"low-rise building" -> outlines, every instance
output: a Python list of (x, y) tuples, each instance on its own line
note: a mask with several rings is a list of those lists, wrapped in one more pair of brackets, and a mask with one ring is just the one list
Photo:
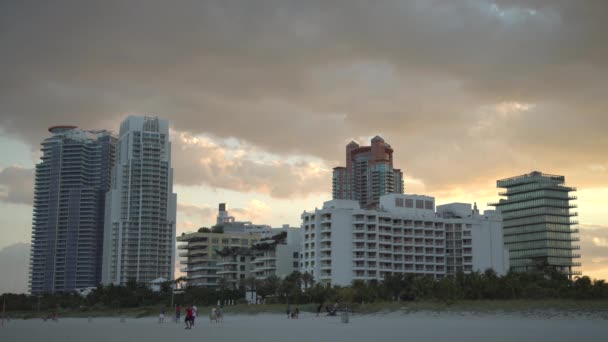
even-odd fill
[(217, 264), (219, 269), (216, 274), (227, 281), (228, 286), (235, 289), (239, 287), (241, 281), (251, 276), (252, 262), (254, 253), (251, 247), (225, 247), (224, 249), (216, 251), (216, 253), (221, 259)]
[(189, 286), (197, 286), (214, 287), (218, 286), (218, 280), (225, 275), (217, 272), (223, 272), (227, 265), (222, 262), (222, 256), (215, 251), (222, 251), (226, 248), (250, 248), (253, 244), (261, 239), (260, 234), (246, 233), (216, 233), (206, 232), (201, 230), (200, 232), (185, 234), (177, 237), (177, 241), (183, 243), (178, 245), (179, 255), (182, 259), (179, 263), (186, 266), (180, 270), (186, 274), (187, 282)]
[(259, 279), (264, 279), (271, 275), (283, 277), (299, 269), (299, 253), (301, 249), (301, 236), (299, 229), (285, 225), (281, 228), (274, 229), (267, 225), (254, 224), (247, 221), (236, 221), (234, 217), (229, 216), (225, 203), (220, 203), (216, 225), (213, 229), (202, 228), (196, 233), (183, 234), (176, 239), (182, 243), (177, 247), (180, 251), (179, 255), (182, 259), (180, 263), (186, 266), (180, 270), (185, 273), (188, 285), (193, 286), (218, 287), (222, 278), (226, 280), (229, 287), (237, 288), (242, 280), (253, 276)]
[(324, 203), (323, 208), (303, 213), (301, 231), (303, 242), (299, 271), (310, 273), (322, 283), (330, 283), (336, 285), (349, 285), (355, 280), (382, 280), (386, 275), (396, 273), (409, 273), (440, 278), (459, 272), (483, 271), (490, 267), (500, 274), (505, 274), (508, 269), (508, 255), (503, 247), (501, 217), (492, 211), (487, 211), (482, 215), (469, 204), (452, 204), (439, 206), (435, 212), (435, 199), (430, 196), (394, 194), (381, 195), (378, 211), (362, 209), (357, 201), (347, 200), (333, 200)]

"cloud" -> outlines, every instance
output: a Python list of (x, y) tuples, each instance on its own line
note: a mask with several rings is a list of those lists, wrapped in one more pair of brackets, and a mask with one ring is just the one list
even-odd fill
[(583, 274), (598, 278), (608, 279), (608, 269), (605, 264), (608, 263), (608, 225), (581, 225), (579, 234), (580, 240), (580, 250)]
[(244, 192), (255, 192), (268, 194), (277, 198), (287, 198), (293, 196), (304, 196), (311, 194), (328, 192), (330, 188), (330, 174), (324, 165), (308, 161), (302, 161), (288, 162), (286, 157), (267, 154), (249, 146), (240, 144), (236, 147), (231, 148), (219, 145), (204, 137), (196, 137), (184, 132), (174, 132), (172, 161), (175, 172), (175, 183), (183, 185), (208, 185), (214, 188), (220, 188)]
[(243, 221), (250, 221), (254, 223), (261, 224), (266, 224), (262, 221), (270, 214), (271, 210), (270, 206), (262, 201), (255, 199), (250, 200), (245, 208), (240, 208), (228, 209), (232, 216), (235, 216), (236, 220)]
[(32, 205), (33, 201), (34, 185), (34, 170), (15, 166), (11, 166), (0, 170), (0, 200), (11, 203), (20, 204)]
[[(163, 1), (128, 2), (108, 1), (93, 6), (73, 2), (33, 5), (24, 1), (2, 5), (3, 34), (0, 40), (6, 51), (1, 90), (0, 126), (34, 145), (40, 141), (48, 125), (68, 122), (90, 128), (113, 126), (127, 113), (154, 113), (169, 118), (176, 130), (193, 134), (211, 134), (223, 138), (237, 137), (249, 145), (277, 155), (311, 155), (329, 162), (341, 159), (343, 144), (353, 137), (381, 133), (403, 155), (399, 161), (408, 174), (440, 189), (455, 180), (470, 183), (479, 177), (468, 170), (482, 167), (488, 178), (534, 167), (575, 172), (575, 167), (563, 165), (567, 155), (570, 165), (604, 165), (607, 159), (598, 153), (608, 147), (602, 128), (607, 125), (605, 87), (608, 53), (604, 43), (606, 2), (563, 2), (479, 1), (458, 2), (415, 2), (387, 1), (371, 6), (365, 1), (326, 2), (264, 1), (254, 4), (219, 1), (187, 2), (178, 7)], [(578, 176), (578, 184), (606, 184), (604, 173), (588, 181)], [(482, 120), (486, 128), (473, 137), (465, 134)], [(242, 171), (263, 172), (248, 163), (241, 163)], [(491, 114), (479, 113), (480, 109), (495, 107)], [(438, 171), (451, 168), (450, 179)], [(528, 108), (517, 116), (504, 113)], [(40, 63), (38, 57), (43, 54), (46, 63)], [(281, 197), (283, 189), (273, 190)]]
[(604, 238), (602, 238), (594, 237), (593, 240), (592, 239), (594, 245), (600, 247), (608, 247), (608, 239)]
[(0, 273), (3, 275), (0, 279), (0, 293), (26, 293), (28, 289), (28, 285), (29, 253), (30, 247), (29, 243), (17, 243), (0, 249)]
[[(183, 217), (177, 219), (178, 225), (178, 230), (179, 232), (196, 230), (204, 225), (204, 224), (215, 223), (215, 218), (217, 214), (217, 208), (213, 208), (209, 206), (186, 203), (177, 203), (177, 211), (178, 215)], [(184, 219), (185, 216), (189, 219)], [(193, 222), (194, 219), (197, 222)]]

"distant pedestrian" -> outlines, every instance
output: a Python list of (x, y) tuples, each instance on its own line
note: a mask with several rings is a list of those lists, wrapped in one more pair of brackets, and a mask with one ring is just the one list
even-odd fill
[(175, 309), (175, 322), (178, 323), (180, 322), (181, 318), (181, 311), (182, 309), (180, 305), (178, 304)]
[(298, 319), (299, 317), (299, 309), (297, 306), (295, 309), (295, 319)]
[(197, 316), (197, 307), (193, 304), (191, 305), (192, 309), (192, 314), (190, 322), (191, 327), (194, 326), (195, 320), (195, 319)]
[(290, 317), (291, 319), (291, 309), (289, 303), (287, 306), (287, 310), (286, 312), (288, 320)]
[(216, 307), (212, 307), (210, 315), (210, 323), (214, 323), (212, 322), (218, 323), (217, 311)]
[(318, 305), (317, 310), (317, 317), (319, 317), (321, 311), (323, 306), (322, 302), (321, 304)]
[(220, 323), (224, 322), (223, 321), (223, 310), (222, 306), (219, 306), (217, 310), (217, 318)]
[(193, 313), (192, 306), (189, 305), (186, 309), (186, 315), (185, 320), (186, 328), (184, 329), (190, 329), (192, 328), (193, 320)]
[(165, 315), (165, 307), (163, 306), (161, 306), (159, 316), (159, 324), (163, 324), (164, 323)]

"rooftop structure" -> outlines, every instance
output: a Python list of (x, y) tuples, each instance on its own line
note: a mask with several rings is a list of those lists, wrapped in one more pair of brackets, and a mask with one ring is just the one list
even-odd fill
[(269, 237), (273, 234), (272, 229), (269, 225), (258, 224), (254, 224), (250, 221), (236, 221), (235, 216), (230, 216), (228, 211), (226, 209), (226, 203), (220, 203), (216, 222), (216, 226), (222, 227), (223, 231), (227, 233), (255, 233), (259, 234), (263, 237)]

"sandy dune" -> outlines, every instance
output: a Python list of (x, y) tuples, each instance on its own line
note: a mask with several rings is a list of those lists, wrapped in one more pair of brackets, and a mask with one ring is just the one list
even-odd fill
[(246, 342), (301, 341), (369, 341), (373, 342), (396, 341), (551, 341), (603, 341), (608, 335), (608, 321), (602, 319), (525, 317), (513, 315), (492, 315), (416, 313), (408, 315), (393, 313), (381, 315), (353, 316), (348, 324), (342, 324), (337, 317), (316, 317), (310, 314), (304, 314), (297, 320), (289, 320), (280, 315), (227, 316), (223, 324), (211, 324), (202, 316), (193, 330), (185, 330), (183, 324), (167, 323), (160, 326), (154, 318), (127, 319), (123, 324), (118, 318), (95, 318), (91, 323), (84, 319), (62, 319), (57, 322), (34, 320), (13, 320), (0, 329), (0, 341), (82, 341), (86, 342), (105, 341), (187, 341), (242, 341)]

